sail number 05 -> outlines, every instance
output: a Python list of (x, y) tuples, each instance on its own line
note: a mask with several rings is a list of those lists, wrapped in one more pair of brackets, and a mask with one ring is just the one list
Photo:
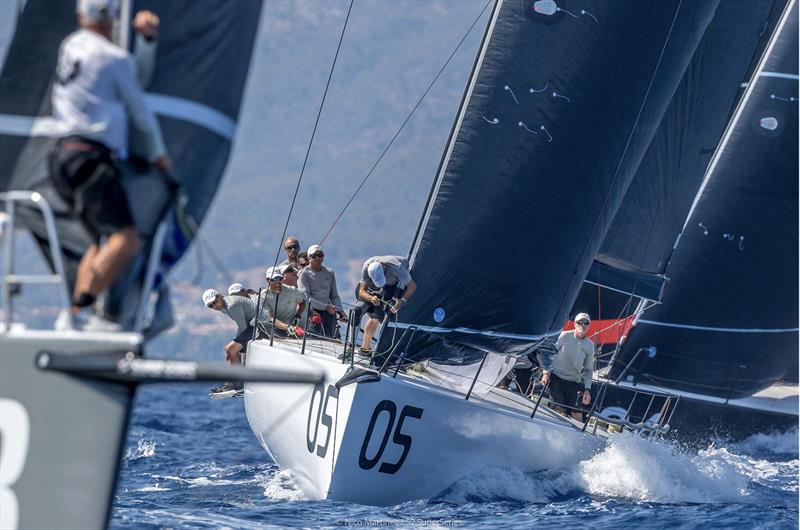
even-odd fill
[[(421, 419), (423, 414), (423, 408), (407, 405), (402, 408), (398, 417), (396, 404), (390, 400), (383, 400), (377, 404), (371, 416), (359, 454), (359, 467), (365, 470), (371, 470), (381, 461), (391, 434), (393, 442), (403, 448), (399, 458), (395, 463), (381, 462), (378, 471), (382, 473), (393, 474), (399, 471), (409, 454), (412, 442), (412, 437), (402, 432), (403, 426), (406, 418)], [(309, 408), (306, 437), (307, 448), (310, 453), (314, 453), (321, 458), (325, 458), (330, 444), (330, 440), (333, 428), (333, 418), (329, 412), (329, 403), (332, 398), (338, 400), (338, 389), (333, 385), (329, 385), (326, 390), (322, 384), (317, 384), (314, 388)], [(368, 447), (374, 434), (376, 424), (381, 414), (387, 414), (388, 417), (378, 450), (372, 457), (367, 456)], [(325, 426), (326, 430), (324, 441), (320, 440), (319, 425)]]
[[(385, 450), (390, 434), (393, 430), (392, 442), (403, 447), (402, 453), (396, 463), (382, 462), (378, 469), (380, 473), (394, 474), (401, 468), (409, 453), (412, 442), (412, 437), (401, 432), (404, 422), (407, 417), (418, 419), (422, 417), (423, 409), (409, 405), (404, 406), (401, 411), (396, 423), (397, 407), (392, 400), (384, 400), (378, 403), (372, 414), (359, 455), (359, 467), (365, 470), (372, 469), (381, 459)], [(375, 425), (380, 415), (386, 411), (389, 416), (378, 451), (372, 458), (368, 457), (366, 453), (374, 431)]]

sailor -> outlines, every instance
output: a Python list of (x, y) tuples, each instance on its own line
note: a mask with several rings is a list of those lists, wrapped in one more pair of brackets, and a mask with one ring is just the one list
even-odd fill
[(245, 289), (243, 288), (242, 284), (237, 282), (238, 283), (232, 283), (228, 288), (228, 295), (237, 295), (241, 296), (247, 294)]
[[(248, 342), (252, 339), (255, 317), (257, 312), (254, 300), (249, 296), (230, 295), (224, 296), (214, 289), (207, 289), (202, 296), (203, 303), (207, 308), (224, 313), (237, 324), (237, 333), (233, 340), (226, 344), (225, 349), (227, 364), (241, 365), (241, 353), (246, 352)], [(223, 386), (211, 390), (213, 394), (240, 390), (242, 387), (241, 383), (235, 384), (225, 382)]]
[(308, 250), (310, 265), (302, 270), (299, 276), (298, 283), (299, 288), (307, 297), (311, 306), (312, 318), (319, 315), (320, 321), (317, 331), (326, 338), (338, 338), (340, 334), (337, 323), (337, 318), (343, 322), (347, 321), (338, 292), (334, 270), (323, 265), (325, 253), (319, 245), (311, 245)]
[[(100, 294), (105, 291), (131, 259), (138, 253), (140, 242), (125, 193), (119, 181), (120, 171), (114, 158), (125, 159), (127, 155), (129, 118), (143, 136), (147, 160), (160, 170), (166, 172), (171, 171), (171, 161), (167, 154), (159, 125), (152, 111), (148, 109), (137, 76), (136, 67), (130, 53), (110, 41), (112, 26), (118, 7), (118, 0), (78, 0), (76, 12), (80, 29), (66, 37), (61, 45), (52, 96), (53, 118), (61, 138), (54, 143), (49, 160), (50, 177), (56, 190), (85, 225), (93, 241), (78, 265), (72, 303), (73, 313), (92, 305)], [(152, 40), (157, 32), (158, 17), (148, 12), (135, 16), (133, 27), (137, 33)], [(101, 246), (100, 241), (105, 235), (106, 243)]]
[(283, 279), (281, 283), (284, 285), (296, 288), (298, 287), (298, 271), (295, 266), (291, 263), (287, 263), (280, 267), (281, 272), (283, 275)]
[(302, 271), (305, 267), (307, 267), (309, 263), (309, 259), (308, 252), (304, 251), (303, 251), (298, 254), (298, 263), (299, 267), (298, 272)]
[(292, 264), (298, 272), (301, 268), (298, 259), (300, 252), (300, 243), (298, 239), (294, 237), (288, 237), (284, 243), (284, 250), (288, 258), (278, 265), (281, 266)]
[(266, 332), (272, 329), (273, 318), (276, 336), (295, 338), (302, 338), (305, 326), (294, 323), (305, 314), (306, 299), (302, 292), (296, 288), (282, 283), (284, 279), (283, 267), (278, 266), (267, 269), (266, 275), (268, 290), (261, 298), (261, 312), (259, 318), (259, 323)]
[[(557, 352), (550, 368), (545, 365), (541, 382), (546, 385), (549, 380), (549, 390), (552, 400), (557, 403), (581, 409), (591, 403), (591, 387), (595, 356), (595, 348), (593, 343), (587, 336), (591, 318), (585, 313), (578, 313), (574, 320), (575, 326), (574, 330), (562, 332), (556, 342)], [(575, 420), (582, 421), (582, 413), (578, 410), (573, 410), (572, 415)], [(564, 413), (564, 408), (556, 407), (559, 412)]]
[(408, 259), (400, 256), (376, 256), (366, 260), (362, 267), (361, 277), (356, 289), (356, 296), (357, 302), (354, 312), (355, 322), (359, 324), (364, 313), (368, 314), (370, 318), (364, 329), (364, 336), (361, 349), (361, 355), (372, 355), (371, 341), (379, 323), (387, 317), (384, 309), (388, 308), (391, 314), (396, 314), (407, 302), (415, 292), (417, 287), (410, 274)]

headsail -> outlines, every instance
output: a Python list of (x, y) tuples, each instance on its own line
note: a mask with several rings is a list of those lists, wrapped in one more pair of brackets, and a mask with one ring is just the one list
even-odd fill
[(643, 364), (635, 363), (633, 374), (638, 380), (693, 392), (730, 398), (748, 395), (781, 379), (798, 355), (798, 23), (796, 2), (792, 0), (787, 6), (714, 157), (693, 205), (667, 271), (671, 279), (662, 304), (645, 312), (623, 346), (621, 363), (616, 364), (615, 374), (643, 347), (656, 346), (658, 354)]
[(630, 300), (630, 295), (651, 300), (661, 300), (670, 255), (709, 163), (749, 79), (753, 72), (785, 5), (785, 0), (763, 0), (759, 2), (724, 2), (720, 4), (686, 72), (608, 231), (571, 312), (588, 311), (595, 319), (589, 333), (595, 343), (616, 344), (626, 332), (639, 299)]
[[(168, 151), (172, 157), (176, 173), (187, 196), (186, 212), (199, 225), (212, 199), (226, 164), (234, 134), (261, 9), (261, 2), (216, 2), (133, 0), (127, 13), (129, 17), (146, 8), (159, 15), (162, 27), (153, 73), (146, 90), (148, 103), (160, 119)], [(49, 91), (60, 41), (76, 27), (74, 2), (49, 2), (45, 0), (28, 0), (18, 22), (15, 35), (0, 80), (0, 190), (33, 189), (42, 193), (59, 213), (58, 228), (68, 268), (73, 270), (90, 241), (82, 225), (69, 217), (65, 207), (49, 184), (45, 162), (51, 135), (58, 133), (48, 126)], [(155, 289), (161, 294), (151, 333), (164, 328), (170, 321), (168, 292), (161, 278), (188, 248), (187, 234), (178, 228), (180, 220), (170, 213), (174, 191), (164, 178), (128, 163), (124, 181), (133, 215), (145, 243), (142, 253), (119, 278), (106, 299), (105, 311), (130, 330), (141, 313), (137, 309), (146, 277), (149, 253), (156, 253)], [(42, 222), (36, 214), (30, 213), (23, 218), (38, 237), (43, 237)], [(159, 224), (165, 219), (162, 250), (155, 237)], [(130, 28), (129, 19), (121, 22), (120, 28)], [(135, 153), (137, 144), (132, 136), (131, 151)]]
[(413, 275), (420, 289), (400, 315), (401, 327), (415, 326), (426, 331), (427, 344), (412, 348), (421, 355), (449, 358), (468, 357), (471, 347), (502, 353), (520, 349), (560, 329), (620, 201), (716, 7), (716, 3), (659, 2), (644, 10), (635, 2), (569, 2), (509, 0), (496, 5), (411, 253)]
[(771, 10), (775, 12), (773, 27), (785, 5), (784, 1), (763, 0), (759, 2), (722, 2), (718, 8), (684, 77), (600, 248), (588, 279), (592, 283), (655, 300), (660, 299), (662, 283), (672, 249), (716, 147), (743, 91), (742, 86), (755, 66), (759, 44), (768, 40), (768, 33), (761, 38)]

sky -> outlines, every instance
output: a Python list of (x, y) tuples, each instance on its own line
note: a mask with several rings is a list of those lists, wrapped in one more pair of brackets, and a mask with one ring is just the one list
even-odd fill
[[(441, 0), (433, 2), (368, 0), (355, 1), (288, 230), (300, 238), (304, 248), (319, 241), (485, 5), (486, 1)], [(310, 137), (349, 2), (333, 0), (305, 2), (269, 1), (265, 4), (231, 160), (203, 229), (207, 241), (223, 252), (236, 255), (239, 263), (233, 267), (248, 268), (274, 259)], [(440, 159), (486, 22), (487, 9), (428, 95), (326, 242), (329, 265), (339, 266), (377, 254), (406, 254)], [(236, 203), (240, 223), (231, 223), (231, 203)], [(258, 248), (259, 256), (241, 256), (241, 248)]]

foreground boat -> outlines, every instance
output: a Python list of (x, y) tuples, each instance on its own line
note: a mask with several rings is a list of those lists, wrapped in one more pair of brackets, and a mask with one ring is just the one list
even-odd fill
[(442, 386), (423, 374), (380, 372), (357, 365), (351, 366), (336, 358), (342, 354), (342, 345), (311, 340), (303, 351), (302, 343), (289, 341), (270, 343), (263, 339), (250, 343), (246, 366), (265, 369), (316, 370), (325, 373), (326, 386), (246, 384), (244, 400), (249, 425), (264, 448), (283, 469), (289, 470), (297, 486), (311, 499), (327, 499), (382, 505), (435, 496), (461, 478), (485, 467), (509, 467), (526, 471), (537, 471), (568, 466), (590, 457), (605, 445), (606, 430), (589, 428), (542, 405), (531, 418), (536, 403), (510, 391), (495, 389), (470, 395)]

